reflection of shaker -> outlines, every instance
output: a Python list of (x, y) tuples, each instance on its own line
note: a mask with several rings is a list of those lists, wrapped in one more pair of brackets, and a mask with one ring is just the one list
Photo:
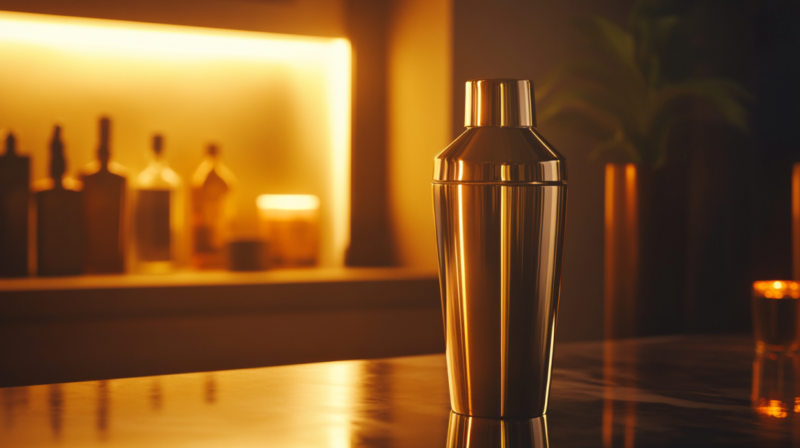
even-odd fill
[(796, 352), (789, 351), (778, 353), (771, 352), (757, 353), (753, 365), (753, 376), (751, 400), (754, 410), (761, 415), (778, 418), (785, 418), (791, 415), (800, 415), (800, 358)]
[(532, 418), (545, 414), (549, 389), (553, 343), (559, 295), (567, 193), (565, 159), (532, 128), (534, 119), (529, 80), (487, 79), (468, 81), (466, 100), (466, 131), (436, 157), (433, 189), (451, 401), (453, 411), (465, 415), (496, 418)]
[(451, 411), (446, 448), (549, 448), (546, 418), (545, 416), (521, 420), (494, 419), (464, 416)]

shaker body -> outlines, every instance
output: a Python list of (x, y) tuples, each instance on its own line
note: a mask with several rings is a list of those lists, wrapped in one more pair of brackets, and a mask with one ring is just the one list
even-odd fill
[(559, 297), (567, 195), (566, 160), (535, 129), (535, 114), (529, 81), (510, 79), (477, 79), (466, 83), (465, 131), (434, 159), (433, 191), (439, 262), (440, 283), (452, 411), (467, 416), (510, 420), (538, 418), (546, 413), (549, 392), (553, 346)]
[(433, 186), (448, 367), (452, 409), (458, 413), (473, 416), (501, 418), (531, 418), (545, 414), (549, 389), (553, 342), (559, 293), (567, 191), (566, 185), (549, 185), (458, 183), (440, 183)]

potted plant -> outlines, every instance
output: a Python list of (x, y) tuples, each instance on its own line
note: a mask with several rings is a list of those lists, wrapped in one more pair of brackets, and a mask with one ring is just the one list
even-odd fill
[(607, 160), (605, 175), (605, 284), (604, 288), (606, 336), (613, 338), (641, 335), (637, 315), (641, 300), (642, 224), (641, 208), (659, 206), (641, 198), (643, 178), (664, 166), (668, 157), (671, 137), (680, 123), (699, 120), (721, 120), (737, 130), (747, 131), (747, 105), (751, 96), (736, 82), (725, 78), (691, 75), (677, 79), (666, 74), (670, 72), (664, 53), (683, 17), (676, 13), (664, 13), (661, 1), (639, 0), (634, 5), (626, 29), (603, 17), (591, 16), (576, 22), (576, 28), (594, 57), (572, 60), (555, 69), (539, 89), (542, 108), (539, 117), (542, 122), (565, 127), (592, 136), (597, 142), (588, 154), (590, 158)]

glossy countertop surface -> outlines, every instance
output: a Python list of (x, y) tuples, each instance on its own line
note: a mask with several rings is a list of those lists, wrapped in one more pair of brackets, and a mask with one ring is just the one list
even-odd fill
[[(441, 447), (447, 446), (449, 407), (446, 368), (443, 354), (375, 360), (348, 361), (0, 389), (0, 447)], [(752, 405), (754, 355), (752, 338), (741, 336), (673, 336), (613, 342), (568, 343), (556, 345), (547, 429), (550, 447), (745, 447), (800, 446), (800, 413), (755, 410)], [(780, 390), (794, 391), (792, 380), (783, 376)], [(768, 369), (762, 371), (758, 381), (770, 381)]]

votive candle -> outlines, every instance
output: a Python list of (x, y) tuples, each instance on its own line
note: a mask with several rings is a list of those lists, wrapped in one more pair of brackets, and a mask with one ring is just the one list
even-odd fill
[(299, 267), (314, 266), (318, 263), (319, 247), (319, 198), (313, 195), (279, 195), (265, 194), (257, 197), (257, 205), (259, 210), (260, 230), (261, 235), (268, 243), (268, 258), (270, 267)]
[(761, 353), (765, 351), (773, 351), (778, 352), (798, 349), (798, 321), (800, 321), (800, 283), (794, 281), (776, 280), (769, 281), (756, 281), (753, 285), (753, 320), (757, 351)]

